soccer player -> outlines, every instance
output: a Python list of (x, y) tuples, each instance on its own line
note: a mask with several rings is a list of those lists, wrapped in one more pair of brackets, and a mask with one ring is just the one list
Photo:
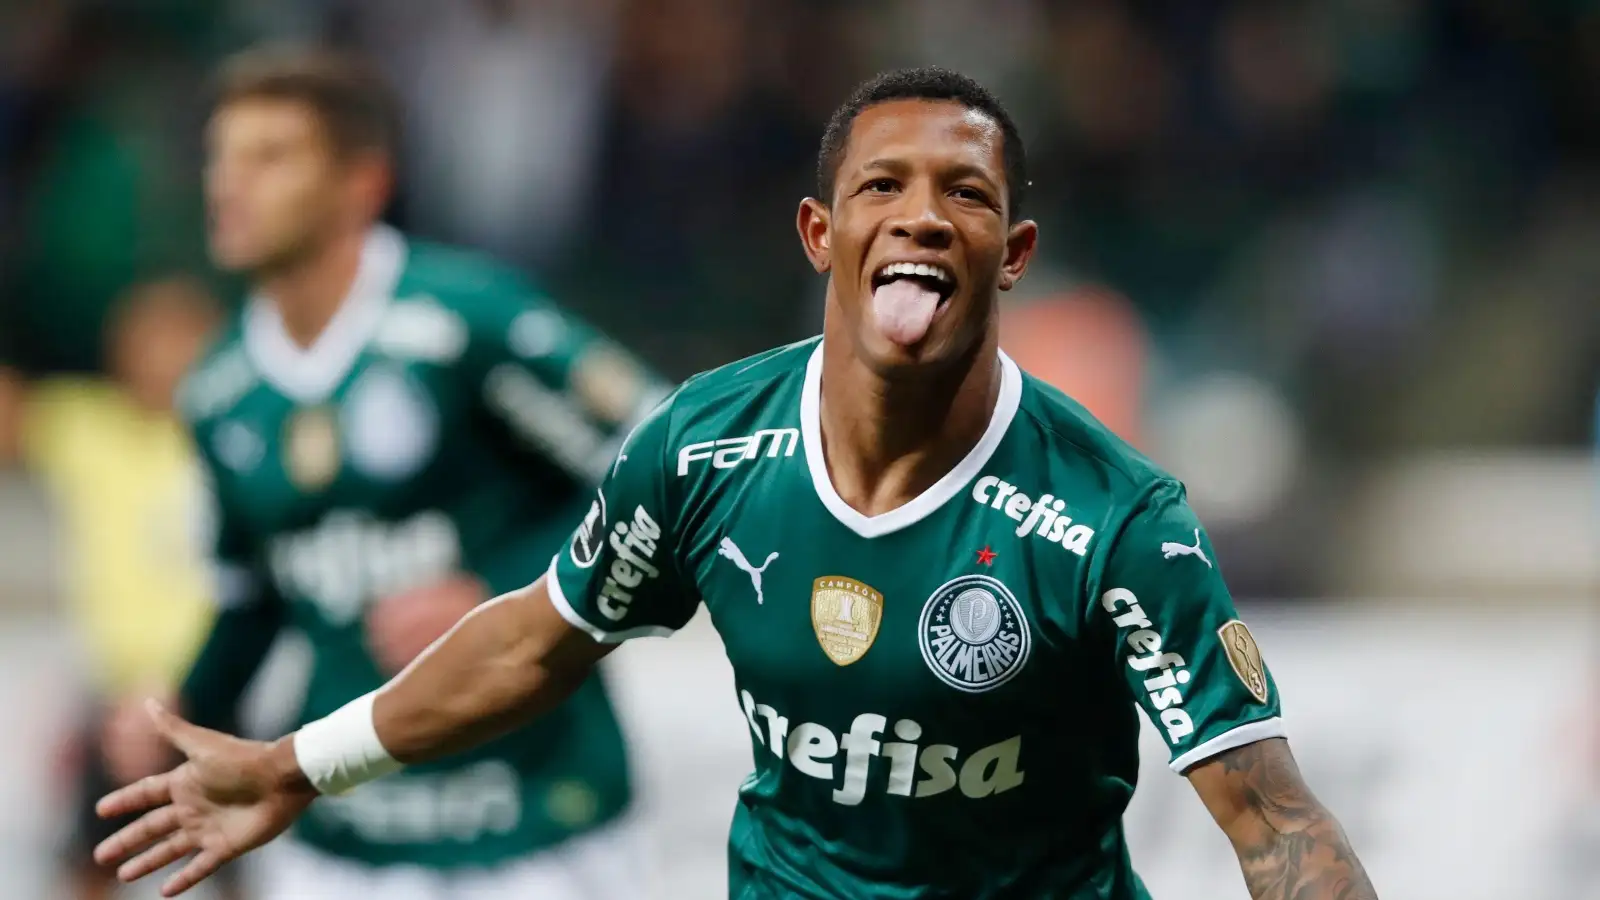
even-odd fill
[[(376, 221), (389, 195), (398, 127), (386, 87), (359, 61), (320, 52), (260, 51), (235, 59), (224, 69), (206, 137), (211, 253), (220, 267), (249, 274), (255, 292), (241, 319), (188, 377), (179, 396), (216, 499), (220, 613), (175, 702), (196, 722), (230, 726), (245, 687), (282, 627), (303, 631), (314, 655), (300, 721), (311, 721), (378, 687), (483, 600), (527, 582), (529, 563), (559, 549), (632, 423), (670, 391), (621, 349), (541, 297), (504, 268), (471, 254), (413, 241)], [(585, 673), (539, 723), (340, 800), (319, 804), (265, 868), (265, 898), (292, 898), (534, 896), (556, 900), (602, 900), (637, 893), (629, 776), (622, 736), (601, 680)], [(108, 754), (132, 753), (144, 739), (130, 723), (109, 741)]]
[(740, 790), (729, 850), (731, 898), (1027, 898), (1131, 900), (1148, 896), (1130, 865), (1121, 822), (1136, 777), (1140, 706), (1235, 847), (1254, 898), (1371, 900), (1375, 893), (1339, 827), (1302, 782), (1284, 737), (1276, 687), (1221, 578), (1213, 549), (1175, 481), (1116, 439), (1069, 399), (1023, 373), (997, 348), (996, 295), (1018, 283), (1036, 249), (1037, 227), (1019, 214), (1027, 180), (1023, 145), (1007, 112), (976, 82), (940, 69), (915, 69), (870, 80), (836, 113), (821, 143), (818, 198), (802, 202), (797, 223), (807, 256), (829, 278), (824, 335), (694, 377), (632, 432), (573, 538), (540, 580), (478, 609), (386, 687), (275, 743), (248, 742), (196, 727), (157, 707), (151, 713), (189, 762), (107, 797), (102, 813), (152, 810), (98, 849), (129, 879), (193, 854), (164, 887), (170, 897), (285, 828), (320, 796), (474, 744), (554, 707), (618, 641), (673, 632), (706, 605), (731, 660), (757, 766)]

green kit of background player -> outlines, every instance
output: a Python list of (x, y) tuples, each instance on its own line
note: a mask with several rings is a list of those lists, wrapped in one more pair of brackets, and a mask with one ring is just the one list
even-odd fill
[[(629, 355), (527, 288), (505, 268), (467, 253), (413, 241), (374, 221), (387, 201), (396, 129), (386, 88), (356, 61), (331, 55), (271, 52), (241, 57), (225, 70), (206, 140), (212, 252), (221, 267), (249, 273), (256, 293), (239, 323), (192, 373), (180, 395), (214, 494), (221, 613), (177, 700), (194, 720), (226, 726), (273, 639), (285, 625), (303, 632), (314, 655), (300, 721), (316, 719), (384, 683), (483, 599), (526, 584), (537, 563), (562, 545), (631, 424), (668, 392)], [(624, 743), (601, 681), (591, 677), (545, 720), (473, 751), (319, 806), (266, 861), (261, 895), (270, 900), (516, 896), (605, 900), (640, 890)], [(108, 753), (138, 753), (142, 711), (112, 730)]]
[(730, 898), (1138, 900), (1147, 896), (1129, 861), (1121, 821), (1136, 776), (1137, 708), (1142, 708), (1235, 847), (1255, 900), (1373, 900), (1375, 893), (1336, 822), (1303, 785), (1285, 741), (1276, 688), (1247, 627), (1238, 620), (1211, 546), (1176, 482), (1112, 436), (1075, 403), (1022, 372), (997, 348), (996, 296), (1024, 275), (1038, 232), (1017, 214), (1027, 176), (1023, 147), (1009, 116), (980, 85), (938, 68), (888, 74), (865, 85), (833, 118), (819, 158), (820, 198), (803, 202), (797, 224), (808, 257), (830, 278), (824, 336), (694, 377), (632, 433), (569, 545), (542, 580), (483, 607), (385, 689), (273, 744), (239, 742), (154, 710), (154, 718), (191, 762), (104, 801), (105, 812), (156, 808), (99, 849), (103, 859), (123, 859), (159, 840), (122, 872), (128, 878), (194, 853), (169, 889), (181, 889), (287, 825), (318, 795), (478, 741), (553, 703), (620, 639), (670, 633), (704, 605), (728, 649), (757, 767), (741, 789), (730, 838)]

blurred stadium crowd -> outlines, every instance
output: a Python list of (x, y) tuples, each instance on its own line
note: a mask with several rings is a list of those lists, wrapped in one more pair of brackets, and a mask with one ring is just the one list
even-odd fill
[(815, 140), (828, 109), (863, 72), (935, 59), (993, 84), (1015, 109), (1037, 161), (1031, 213), (1045, 226), (1044, 259), (1017, 298), (1016, 333), (1060, 340), (1013, 340), (1026, 362), (1066, 380), (1135, 441), (1190, 480), (1224, 540), (1252, 551), (1233, 576), (1244, 592), (1279, 596), (1347, 588), (1295, 549), (1320, 522), (1343, 519), (1353, 486), (1375, 464), (1417, 447), (1577, 445), (1589, 435), (1600, 356), (1600, 308), (1593, 302), (1600, 132), (1600, 7), (1582, 0), (1335, 0), (1280, 2), (629, 0), (384, 0), (122, 0), (6, 4), (0, 24), (0, 353), (32, 375), (103, 368), (101, 328), (109, 305), (143, 280), (204, 270), (196, 170), (206, 71), (222, 53), (262, 39), (325, 39), (367, 50), (383, 63), (405, 96), (408, 131), (405, 185), (393, 218), (414, 233), (482, 247), (528, 268), (554, 294), (637, 348), (671, 375), (686, 374), (816, 329), (820, 290), (791, 236), (794, 203), (811, 186)]
[[(1013, 108), (1034, 159), (1029, 214), (1043, 225), (1042, 257), (1005, 312), (1006, 345), (1026, 367), (1059, 383), (1187, 483), (1245, 598), (1471, 593), (1519, 605), (1532, 597), (1592, 598), (1599, 567), (1586, 447), (1595, 435), (1600, 338), (1600, 1), (1567, 0), (459, 0), (15, 0), (0, 4), (0, 460), (48, 481), (82, 440), (35, 413), (51, 390), (103, 377), (159, 395), (194, 348), (189, 329), (237, 301), (240, 288), (206, 266), (198, 175), (207, 72), (225, 54), (263, 40), (320, 40), (360, 49), (379, 61), (402, 93), (407, 129), (400, 200), (390, 218), (413, 234), (486, 249), (530, 272), (544, 288), (676, 378), (818, 330), (822, 287), (799, 251), (792, 227), (796, 201), (813, 189), (816, 143), (829, 110), (864, 73), (935, 61), (984, 80)], [(52, 604), (37, 532), (45, 517), (18, 475), (0, 478), (0, 606)], [(113, 612), (95, 611), (88, 628), (122, 629)]]

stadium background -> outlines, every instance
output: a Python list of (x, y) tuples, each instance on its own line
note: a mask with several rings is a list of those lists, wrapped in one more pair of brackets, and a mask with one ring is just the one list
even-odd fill
[[(1179, 2), (703, 0), (128, 0), (0, 2), (0, 450), (15, 458), (26, 393), (55, 377), (99, 369), (103, 311), (134, 287), (174, 273), (195, 273), (226, 299), (238, 288), (205, 272), (198, 195), (199, 83), (218, 56), (261, 39), (326, 39), (373, 53), (401, 87), (410, 129), (397, 223), (420, 234), (486, 248), (526, 269), (556, 296), (677, 377), (817, 330), (821, 291), (793, 239), (793, 204), (808, 190), (821, 122), (858, 76), (894, 65), (937, 61), (981, 78), (1013, 107), (1031, 147), (1043, 257), (1006, 310), (1006, 345), (1029, 367), (1075, 394), (1187, 483), (1285, 692), (1287, 721), (1311, 783), (1345, 822), (1386, 900), (1600, 897), (1600, 671), (1594, 667), (1600, 554), (1592, 447), (1600, 360), (1600, 7), (1590, 0), (1186, 0)], [(37, 469), (14, 459), (0, 474), (0, 895), (53, 898), (52, 852), (67, 821), (66, 737), (82, 706), (84, 651), (62, 600), (65, 542)], [(661, 898), (717, 897), (731, 796), (751, 760), (714, 634), (626, 647), (611, 668), (639, 754)], [(1138, 865), (1163, 900), (1243, 896), (1231, 855), (1185, 784), (1152, 759), (1129, 817)], [(262, 726), (293, 688), (292, 648), (262, 693)]]

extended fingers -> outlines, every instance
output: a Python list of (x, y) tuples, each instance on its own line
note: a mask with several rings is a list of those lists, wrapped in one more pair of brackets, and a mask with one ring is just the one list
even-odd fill
[(94, 850), (94, 860), (101, 865), (111, 865), (126, 859), (146, 847), (178, 831), (179, 819), (177, 809), (171, 806), (164, 806), (146, 814), (100, 843)]
[(196, 844), (188, 835), (181, 831), (176, 831), (158, 844), (119, 868), (116, 876), (123, 882), (132, 882), (161, 869), (184, 857), (196, 849)]
[(103, 818), (114, 818), (165, 805), (171, 801), (171, 772), (144, 778), (104, 796), (96, 805), (97, 814)]
[(175, 897), (204, 880), (219, 869), (231, 857), (212, 850), (206, 850), (197, 855), (179, 872), (168, 879), (161, 889), (161, 895), (165, 898)]

